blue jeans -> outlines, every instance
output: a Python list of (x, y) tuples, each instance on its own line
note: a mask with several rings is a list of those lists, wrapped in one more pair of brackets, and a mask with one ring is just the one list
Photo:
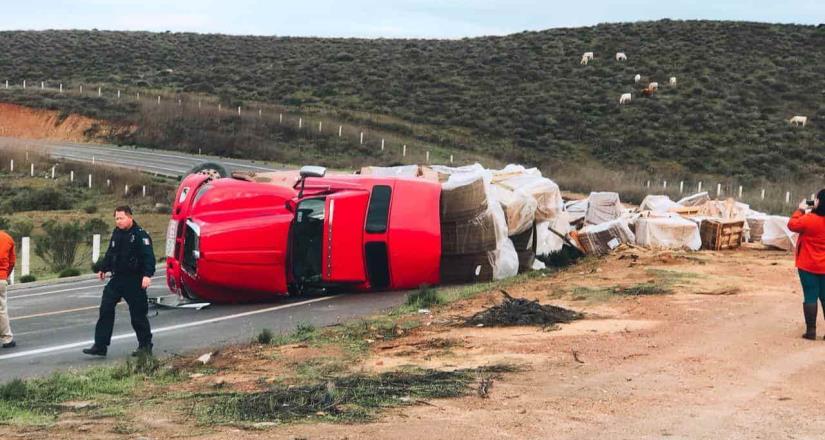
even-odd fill
[(798, 271), (803, 291), (805, 304), (816, 303), (818, 298), (823, 303), (823, 307), (825, 307), (825, 275), (816, 274), (799, 269)]

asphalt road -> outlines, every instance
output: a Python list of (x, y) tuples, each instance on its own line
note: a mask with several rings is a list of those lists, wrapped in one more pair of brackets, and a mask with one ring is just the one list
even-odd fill
[(217, 162), (222, 164), (230, 171), (271, 171), (279, 169), (267, 163), (246, 160), (228, 159), (169, 151), (99, 144), (83, 144), (49, 140), (36, 140), (0, 137), (0, 149), (4, 146), (21, 146), (47, 152), (53, 157), (83, 162), (92, 162), (137, 170), (166, 177), (177, 177), (186, 173), (194, 166), (204, 162)]
[[(0, 383), (14, 378), (35, 376), (124, 360), (136, 346), (137, 342), (129, 321), (128, 306), (124, 303), (118, 304), (113, 341), (106, 358), (91, 357), (81, 353), (82, 348), (92, 345), (99, 300), (105, 283), (95, 279), (66, 284), (11, 289), (8, 294), (8, 306), (12, 329), (18, 345), (11, 349), (0, 349)], [(230, 344), (249, 342), (265, 327), (277, 333), (291, 332), (299, 323), (310, 323), (316, 326), (325, 326), (378, 312), (399, 304), (404, 300), (404, 292), (375, 293), (278, 299), (265, 303), (230, 305), (213, 305), (200, 310), (151, 307), (149, 315), (154, 336), (155, 354), (161, 356), (186, 353), (199, 354)], [(163, 275), (157, 275), (149, 289), (149, 297), (169, 295)]]

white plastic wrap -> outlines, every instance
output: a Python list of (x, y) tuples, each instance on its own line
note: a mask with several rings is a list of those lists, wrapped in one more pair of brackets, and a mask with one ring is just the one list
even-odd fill
[(586, 214), (589, 203), (589, 199), (586, 199), (579, 200), (573, 200), (569, 201), (564, 204), (564, 210), (568, 216), (568, 220), (572, 223), (584, 218)]
[(639, 207), (638, 211), (651, 211), (657, 213), (668, 213), (671, 209), (683, 207), (683, 206), (673, 201), (666, 195), (648, 195), (643, 200)]
[(704, 204), (710, 200), (710, 198), (707, 192), (700, 192), (683, 198), (676, 202), (677, 203), (682, 206), (689, 207), (695, 206), (699, 206)]
[(419, 165), (403, 165), (405, 166), (385, 167), (380, 167), (376, 166), (364, 167), (360, 170), (362, 175), (368, 175), (380, 177), (417, 177), (419, 174)]
[(586, 226), (579, 231), (578, 236), (578, 241), (586, 253), (599, 255), (608, 253), (622, 244), (627, 243), (633, 243), (636, 241), (634, 233), (630, 230), (626, 222), (621, 219), (619, 219), (595, 225)]
[(596, 225), (611, 221), (620, 217), (624, 209), (620, 201), (618, 193), (612, 192), (592, 192), (589, 197), (589, 201), (587, 211), (585, 215), (585, 223), (591, 225)]
[(679, 216), (654, 216), (638, 218), (635, 223), (635, 236), (637, 245), (654, 249), (686, 249), (695, 251), (700, 249), (702, 244), (699, 227), (696, 223)]
[(561, 250), (564, 242), (559, 236), (550, 231), (550, 228), (563, 235), (567, 235), (570, 231), (570, 225), (567, 213), (563, 212), (551, 221), (547, 221), (536, 224), (537, 231), (536, 232), (537, 243), (536, 248), (536, 255), (546, 255)]
[(508, 228), (506, 218), (503, 209), (488, 185), (488, 208), (494, 217), (496, 230), (496, 249), (488, 253), (492, 264), (493, 272), (493, 279), (498, 280), (514, 276), (518, 273), (519, 264), (517, 251), (508, 236)]
[(490, 189), (503, 208), (510, 236), (523, 232), (532, 227), (535, 218), (537, 203), (534, 198), (517, 191), (512, 191), (498, 185), (492, 185)]
[(761, 240), (764, 245), (770, 246), (789, 251), (795, 249), (797, 241), (798, 234), (790, 231), (787, 226), (790, 217), (778, 216), (768, 216), (765, 220), (763, 227), (763, 231)]

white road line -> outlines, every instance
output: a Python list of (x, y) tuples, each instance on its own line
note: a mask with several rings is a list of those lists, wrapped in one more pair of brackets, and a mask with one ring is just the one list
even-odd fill
[[(99, 285), (93, 285), (81, 287), (63, 289), (23, 295), (8, 296), (7, 300), (23, 298), (42, 296), (51, 294), (67, 292), (87, 289), (91, 289), (97, 287), (103, 287), (104, 283)], [(152, 278), (153, 280), (163, 278), (166, 276), (157, 276)]]
[[(187, 328), (255, 315), (274, 311), (328, 300), (340, 297), (341, 296), (327, 296), (309, 300), (257, 310), (219, 317), (153, 329), (152, 330), (153, 335)], [(0, 355), (0, 360), (11, 359), (54, 352), (86, 346), (93, 344), (93, 340), (77, 342), (25, 351), (4, 355)], [(128, 338), (134, 338), (134, 333), (129, 333), (117, 335), (112, 337), (112, 341)]]

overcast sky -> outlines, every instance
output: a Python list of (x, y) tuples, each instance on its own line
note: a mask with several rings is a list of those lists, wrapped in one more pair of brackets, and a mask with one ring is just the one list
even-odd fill
[(168, 31), (261, 35), (388, 38), (403, 37), (452, 38), (507, 34), (528, 30), (595, 25), (599, 23), (656, 20), (664, 18), (679, 19), (739, 20), (780, 23), (817, 24), (825, 22), (825, 0), (629, 0), (625, 1), (607, 0), (550, 1), (516, 0), (361, 0), (340, 1), (326, 0), (305, 1), (225, 0), (40, 0), (33, 3), (16, 0), (0, 0), (0, 30), (85, 29)]

